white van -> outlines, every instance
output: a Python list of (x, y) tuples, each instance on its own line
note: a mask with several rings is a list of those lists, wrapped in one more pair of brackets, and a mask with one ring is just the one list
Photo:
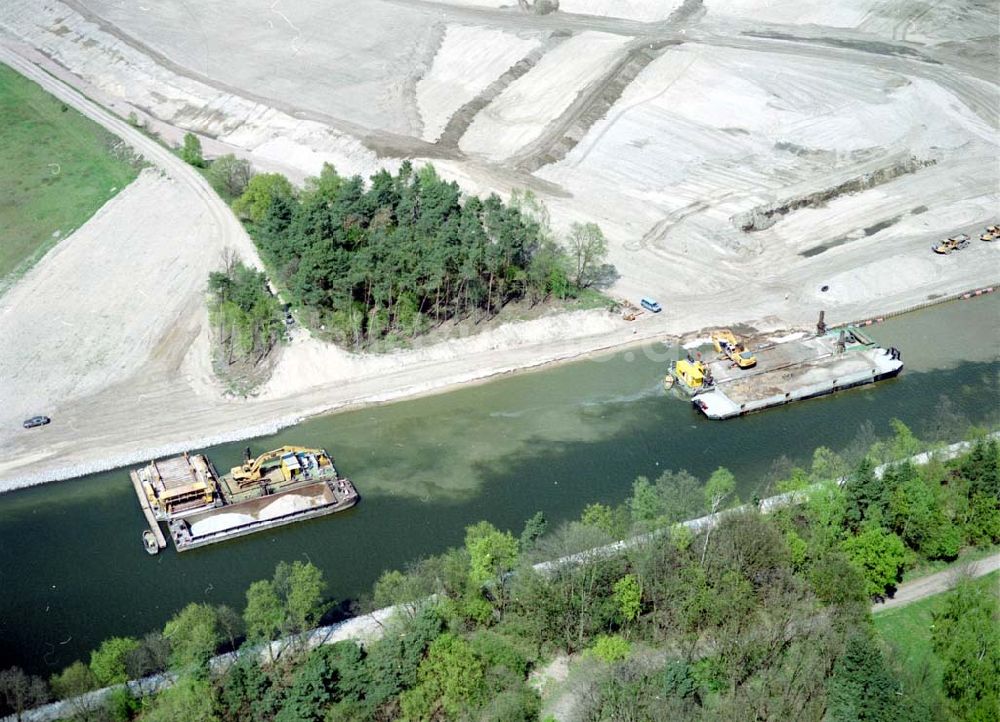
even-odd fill
[(662, 309), (659, 303), (652, 299), (647, 297), (641, 298), (640, 304), (643, 308), (653, 313), (658, 313), (662, 311)]

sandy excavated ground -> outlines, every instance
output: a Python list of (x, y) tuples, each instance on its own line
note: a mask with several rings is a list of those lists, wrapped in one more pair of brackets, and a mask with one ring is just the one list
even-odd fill
[(464, 152), (498, 161), (505, 160), (541, 135), (547, 127), (562, 115), (580, 91), (600, 78), (607, 66), (629, 40), (623, 36), (586, 31), (563, 43), (549, 53), (525, 75), (515, 81), (479, 114), (460, 141), (459, 146)]
[[(4, 425), (90, 395), (121, 378), (132, 375), (149, 362), (160, 335), (187, 321), (190, 300), (202, 290), (205, 281), (186, 271), (190, 265), (215, 266), (212, 219), (187, 187), (176, 183), (156, 170), (147, 169), (123, 192), (119, 201), (107, 204), (68, 241), (59, 245), (0, 301), (0, 338), (18, 340), (0, 345), (0, 412)], [(123, 272), (122, 259), (129, 259), (129, 271)], [(177, 215), (180, 208), (191, 209), (189, 214)]]
[[(416, 85), (416, 103), (423, 125), (422, 137), (432, 142), (437, 141), (451, 119), (462, 106), (473, 100), (506, 71), (540, 45), (542, 39), (540, 33), (519, 38), (501, 30), (479, 26), (448, 25), (432, 65)], [(462, 58), (462, 63), (455, 62), (455, 58)]]
[[(0, 482), (9, 486), (104, 468), (179, 449), (264, 432), (309, 413), (413, 394), (642, 339), (744, 321), (767, 330), (811, 323), (821, 307), (833, 322), (874, 315), (997, 281), (1000, 244), (979, 243), (947, 258), (929, 253), (931, 242), (995, 222), (1000, 193), (998, 164), (997, 5), (979, 0), (956, 0), (930, 5), (899, 0), (849, 0), (839, 4), (777, 0), (648, 1), (564, 0), (560, 12), (540, 17), (504, 0), (372, 0), (363, 4), (309, 0), (130, 3), (113, 0), (9, 0), (0, 7), (0, 57), (133, 143), (156, 167), (53, 252), (0, 301), (0, 337), (18, 339), (0, 350)], [(610, 255), (621, 275), (611, 292), (631, 299), (653, 294), (667, 311), (631, 325), (600, 312), (542, 319), (415, 351), (361, 358), (298, 333), (257, 399), (225, 399), (211, 374), (203, 292), (206, 275), (224, 245), (257, 262), (245, 232), (197, 174), (145, 137), (66, 88), (65, 82), (123, 118), (133, 110), (172, 143), (188, 129), (201, 134), (208, 154), (234, 152), (299, 180), (331, 161), (343, 173), (369, 174), (407, 159), (434, 162), (441, 173), (479, 194), (529, 187), (548, 205), (557, 231), (576, 221), (597, 221), (610, 239)], [(28, 434), (16, 426), (27, 413), (49, 413), (57, 422)]]

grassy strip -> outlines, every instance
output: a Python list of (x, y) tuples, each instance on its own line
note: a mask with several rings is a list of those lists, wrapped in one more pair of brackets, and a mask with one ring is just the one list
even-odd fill
[(941, 560), (930, 560), (922, 559), (917, 562), (915, 566), (904, 571), (901, 583), (910, 582), (944, 570), (955, 565), (971, 563), (992, 555), (1000, 550), (1000, 545), (989, 544), (984, 546), (966, 547), (961, 550), (957, 559), (951, 561)]
[(107, 201), (136, 178), (140, 167), (129, 148), (115, 136), (43, 91), (41, 87), (4, 65), (0, 65), (0, 176), (0, 227), (3, 231), (0, 253), (0, 287), (22, 275), (62, 238), (66, 237), (86, 221)]
[[(875, 627), (883, 639), (893, 648), (896, 657), (906, 669), (921, 669), (925, 665), (935, 680), (940, 685), (941, 665), (931, 646), (932, 612), (939, 608), (947, 591), (898, 608), (884, 611), (873, 615)], [(995, 571), (971, 582), (978, 587), (996, 592), (1000, 579), (1000, 571)]]

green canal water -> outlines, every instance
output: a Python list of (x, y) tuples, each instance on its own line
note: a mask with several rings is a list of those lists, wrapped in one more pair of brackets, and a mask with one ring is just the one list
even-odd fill
[[(352, 511), (177, 555), (171, 548), (154, 557), (147, 556), (139, 543), (144, 524), (125, 469), (0, 495), (0, 669), (15, 663), (37, 673), (50, 673), (81, 657), (110, 635), (138, 635), (158, 627), (187, 602), (199, 600), (242, 608), (244, 590), (253, 580), (268, 577), (280, 560), (308, 559), (323, 569), (334, 599), (350, 599), (366, 592), (381, 572), (462, 542), (465, 525), (484, 518), (518, 533), (525, 519), (541, 509), (553, 522), (578, 516), (585, 504), (597, 501), (616, 503), (627, 497), (634, 477), (682, 467), (703, 478), (720, 464), (733, 470), (747, 498), (778, 456), (805, 463), (816, 446), (847, 447), (866, 421), (885, 434), (891, 417), (901, 418), (919, 434), (932, 426), (943, 395), (971, 421), (995, 420), (998, 406), (999, 296), (944, 305), (887, 322), (873, 329), (880, 342), (901, 347), (906, 368), (895, 380), (726, 422), (706, 421), (684, 401), (665, 395), (660, 384), (667, 363), (677, 351), (656, 345), (503, 379), (446, 394), (314, 419), (272, 436), (248, 442), (255, 453), (286, 443), (325, 447), (332, 452), (341, 471), (354, 480), (364, 498)], [(239, 463), (245, 442), (206, 449), (220, 470)]]

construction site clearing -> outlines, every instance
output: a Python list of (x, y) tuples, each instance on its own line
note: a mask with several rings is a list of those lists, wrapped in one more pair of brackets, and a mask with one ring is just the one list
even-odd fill
[(691, 396), (694, 407), (712, 419), (725, 419), (894, 377), (903, 369), (898, 349), (880, 347), (874, 340), (854, 327), (827, 331), (821, 318), (817, 334), (803, 338), (764, 345), (753, 350), (757, 362), (751, 367), (741, 367), (725, 352), (718, 358), (706, 362), (690, 356), (671, 365), (665, 384), (669, 388), (676, 387)]
[(167, 545), (159, 523), (165, 521), (176, 550), (180, 552), (299, 521), (345, 510), (355, 505), (360, 497), (352, 482), (339, 474), (326, 450), (284, 446), (253, 458), (247, 449), (245, 462), (221, 477), (205, 454), (186, 454), (153, 462), (130, 472), (132, 483), (149, 528), (143, 535), (143, 543), (149, 553), (154, 554)]

